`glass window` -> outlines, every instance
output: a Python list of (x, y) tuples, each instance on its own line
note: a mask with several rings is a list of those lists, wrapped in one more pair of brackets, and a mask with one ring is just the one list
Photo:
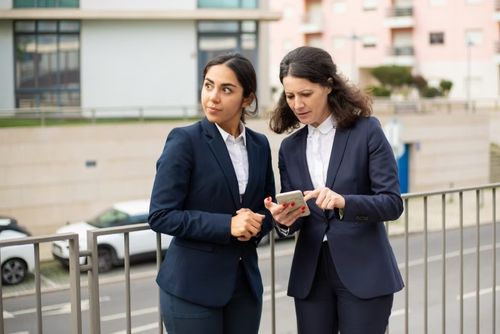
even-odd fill
[(257, 72), (258, 38), (258, 25), (256, 21), (200, 21), (198, 24), (198, 70), (200, 79), (198, 86), (201, 91), (201, 76), (206, 63), (211, 59), (218, 55), (230, 52), (238, 52), (249, 59), (253, 64)]
[[(56, 106), (80, 106), (80, 64), (79, 53), (80, 47), (79, 22), (63, 21), (29, 21), (25, 22), (19, 21), (14, 23), (15, 31), (15, 50), (16, 103), (17, 107)], [(62, 27), (71, 28), (74, 32), (62, 32)], [(32, 26), (36, 28), (31, 31)]]
[(56, 7), (65, 8), (79, 8), (79, 0), (13, 0), (13, 8), (58, 8)]
[(431, 32), (429, 35), (429, 42), (431, 45), (444, 44), (444, 33), (442, 32)]
[(198, 8), (258, 8), (257, 0), (198, 0)]

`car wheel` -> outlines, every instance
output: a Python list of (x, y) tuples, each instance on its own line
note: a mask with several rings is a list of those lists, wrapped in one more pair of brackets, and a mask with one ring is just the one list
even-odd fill
[(27, 274), (27, 266), (24, 261), (20, 259), (14, 258), (15, 259), (10, 259), (5, 262), (2, 266), (2, 282), (6, 284), (11, 285), (17, 284), (23, 281)]
[(114, 251), (110, 248), (104, 247), (99, 247), (98, 250), (98, 271), (101, 272), (106, 272), (111, 270), (112, 269), (115, 262), (116, 255)]

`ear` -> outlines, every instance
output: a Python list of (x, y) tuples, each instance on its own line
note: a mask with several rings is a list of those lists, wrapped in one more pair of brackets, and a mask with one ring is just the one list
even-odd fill
[(333, 79), (331, 78), (328, 79), (329, 87), (328, 87), (329, 89), (328, 94), (330, 94), (333, 90)]
[(242, 103), (242, 107), (245, 108), (249, 107), (252, 103), (255, 97), (254, 98), (254, 94), (250, 94), (248, 97), (244, 98)]

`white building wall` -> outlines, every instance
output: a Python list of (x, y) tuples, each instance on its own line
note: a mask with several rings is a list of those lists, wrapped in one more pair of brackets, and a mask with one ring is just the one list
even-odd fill
[(198, 101), (196, 89), (197, 85), (196, 28), (195, 22), (183, 21), (168, 22), (154, 21), (111, 21), (107, 22), (91, 21), (83, 21), (81, 32), (81, 107), (140, 106), (194, 106)]
[(12, 8), (12, 0), (0, 0), (0, 9), (8, 9)]
[(132, 0), (80, 0), (80, 9), (89, 9), (93, 10), (98, 9), (106, 9), (131, 10), (129, 9), (146, 10), (157, 9), (157, 10), (180, 9), (195, 9), (197, 6), (197, 0), (184, 0), (180, 1), (176, 0), (140, 0), (142, 1)]
[[(419, 67), (421, 73), (427, 80), (430, 85), (437, 87), (441, 79), (451, 80), (453, 84), (449, 98), (465, 99), (467, 95), (467, 62), (461, 61), (442, 61), (444, 62), (421, 63)], [(471, 79), (470, 90), (470, 96), (472, 99), (497, 98), (499, 89), (498, 84), (498, 65), (489, 61), (471, 61), (470, 66), (470, 75)]]
[[(12, 22), (6, 21), (0, 21), (0, 109), (11, 109), (15, 107), (14, 86), (14, 62), (13, 39), (13, 33)], [(0, 6), (2, 6), (1, 2)]]

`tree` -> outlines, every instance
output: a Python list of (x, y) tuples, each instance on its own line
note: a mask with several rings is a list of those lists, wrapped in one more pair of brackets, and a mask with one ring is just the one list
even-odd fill
[(390, 65), (392, 66), (380, 66), (376, 67), (371, 70), (372, 75), (380, 82), (382, 86), (392, 88), (400, 88), (406, 85), (411, 85), (412, 81), (411, 68), (402, 66)]
[(439, 88), (442, 96), (448, 96), (449, 92), (450, 92), (453, 85), (453, 83), (452, 82), (448, 80), (442, 79), (439, 84)]

